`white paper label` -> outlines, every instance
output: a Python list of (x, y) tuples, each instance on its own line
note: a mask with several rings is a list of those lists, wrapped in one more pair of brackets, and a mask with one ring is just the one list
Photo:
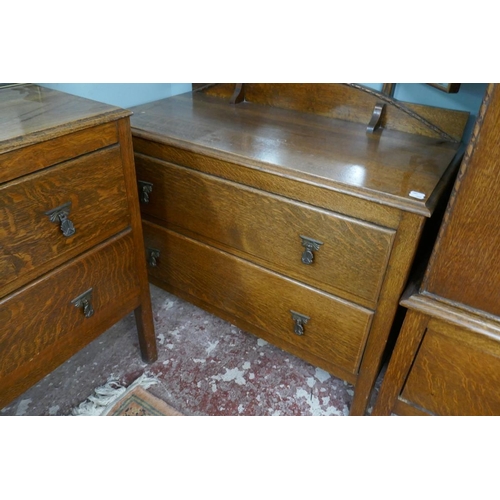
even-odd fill
[(409, 196), (414, 198), (422, 200), (424, 199), (426, 195), (423, 193), (422, 193), (415, 191), (411, 191), (409, 194)]

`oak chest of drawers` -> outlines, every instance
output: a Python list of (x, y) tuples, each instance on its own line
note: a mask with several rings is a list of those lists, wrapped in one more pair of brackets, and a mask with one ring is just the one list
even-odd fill
[(150, 281), (196, 304), (355, 385), (351, 414), (363, 414), (378, 371), (398, 302), (415, 255), (425, 221), (430, 217), (451, 180), (461, 155), (459, 140), (468, 114), (432, 110), (442, 124), (452, 130), (448, 134), (412, 117), (412, 112), (395, 107), (383, 115), (384, 127), (369, 133), (367, 125), (379, 97), (353, 87), (338, 85), (218, 84), (189, 93), (133, 108), (132, 131)]
[(24, 85), (0, 90), (0, 407), (5, 405), (131, 311), (135, 311), (143, 359), (151, 361), (157, 357), (137, 195), (128, 111), (33, 85)]

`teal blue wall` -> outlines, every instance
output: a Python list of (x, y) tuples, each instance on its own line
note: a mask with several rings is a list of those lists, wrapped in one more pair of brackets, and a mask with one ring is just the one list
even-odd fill
[(190, 83), (39, 83), (39, 85), (57, 90), (113, 105), (126, 108), (164, 98), (174, 95), (190, 91), (192, 87)]
[[(468, 141), (488, 83), (462, 83), (459, 92), (455, 94), (449, 94), (424, 83), (397, 83), (394, 96), (398, 100), (408, 102), (424, 104), (433, 106), (466, 111), (471, 113), (466, 129), (464, 138), (464, 142)], [(383, 84), (379, 83), (363, 83), (362, 85), (368, 86), (376, 90), (381, 90)]]

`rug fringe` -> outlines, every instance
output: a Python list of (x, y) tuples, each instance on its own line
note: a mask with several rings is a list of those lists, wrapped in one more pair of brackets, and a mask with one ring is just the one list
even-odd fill
[(94, 394), (90, 396), (76, 408), (73, 409), (71, 413), (74, 416), (101, 416), (105, 415), (117, 400), (136, 387), (140, 386), (147, 389), (153, 385), (159, 383), (158, 377), (143, 374), (126, 388), (119, 383), (117, 379), (110, 377), (104, 385), (99, 387), (94, 390)]

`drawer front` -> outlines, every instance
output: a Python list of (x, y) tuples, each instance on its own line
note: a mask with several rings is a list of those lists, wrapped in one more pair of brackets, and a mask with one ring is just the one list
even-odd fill
[[(232, 255), (155, 225), (145, 222), (144, 227), (146, 246), (160, 251), (154, 267), (149, 267), (150, 275), (171, 286), (229, 313), (297, 347), (306, 354), (310, 353), (351, 373), (356, 374), (371, 320), (372, 312), (287, 278)], [(303, 327), (303, 335), (299, 335), (301, 322), (293, 320), (292, 311), (310, 318)]]
[(141, 203), (143, 213), (164, 220), (174, 230), (196, 238), (200, 236), (213, 245), (276, 271), (367, 307), (375, 308), (393, 241), (394, 231), (383, 228), (278, 196), (171, 164), (136, 155), (136, 165), (139, 179), (154, 184), (148, 203)]
[(105, 124), (76, 132), (53, 139), (41, 142), (12, 151), (0, 155), (0, 183), (6, 182), (41, 169), (51, 166), (81, 155), (100, 149), (118, 142), (118, 134), (115, 122)]
[(405, 400), (437, 415), (491, 415), (500, 415), (500, 342), (471, 331), (436, 320), (431, 320), (409, 375), (401, 396)]
[[(136, 272), (133, 236), (129, 233), (98, 246), (62, 267), (0, 301), (0, 392), (7, 389), (2, 387), (2, 378), (22, 368), (25, 364), (35, 360), (39, 356), (56, 355), (55, 345), (62, 344), (82, 343), (79, 338), (83, 336), (91, 336), (99, 327), (120, 309), (124, 303), (130, 304), (134, 296), (138, 297), (139, 293)], [(83, 298), (78, 308), (75, 299), (92, 288), (90, 299), (86, 305)], [(87, 304), (92, 308), (93, 314), (86, 318), (84, 311), (89, 314), (90, 310)]]
[[(93, 153), (0, 186), (0, 280), (1, 296), (24, 284), (61, 263), (126, 228), (130, 223), (129, 212), (119, 147), (115, 146), (108, 149)], [(75, 230), (74, 234), (67, 236), (62, 232), (72, 225)], [(62, 210), (51, 215), (46, 213), (62, 206)]]

